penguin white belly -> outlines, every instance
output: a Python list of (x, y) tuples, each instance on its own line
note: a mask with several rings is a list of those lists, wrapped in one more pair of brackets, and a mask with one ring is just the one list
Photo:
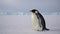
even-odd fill
[[(32, 14), (32, 26), (34, 30), (42, 31), (40, 30), (42, 30), (41, 20), (38, 20), (36, 15), (34, 14)], [(41, 26), (41, 27), (40, 28), (40, 26)]]

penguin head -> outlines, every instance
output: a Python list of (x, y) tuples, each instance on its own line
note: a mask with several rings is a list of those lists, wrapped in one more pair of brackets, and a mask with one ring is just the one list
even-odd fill
[(30, 11), (33, 13), (38, 13), (38, 10), (34, 9)]

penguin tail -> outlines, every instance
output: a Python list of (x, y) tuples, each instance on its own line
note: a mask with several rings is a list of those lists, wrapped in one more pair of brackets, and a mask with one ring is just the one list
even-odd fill
[(44, 30), (45, 30), (49, 31), (50, 29), (45, 28)]
[(49, 31), (50, 29), (45, 28), (44, 30), (45, 30)]
[(44, 28), (42, 31), (46, 30), (47, 31), (51, 30), (50, 29)]

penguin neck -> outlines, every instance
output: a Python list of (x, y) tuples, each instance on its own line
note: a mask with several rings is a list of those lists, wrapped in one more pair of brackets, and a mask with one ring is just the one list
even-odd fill
[(32, 13), (32, 15), (37, 15), (39, 13)]
[(32, 13), (32, 15), (35, 15), (35, 13)]
[(36, 13), (32, 13), (32, 17), (36, 17)]

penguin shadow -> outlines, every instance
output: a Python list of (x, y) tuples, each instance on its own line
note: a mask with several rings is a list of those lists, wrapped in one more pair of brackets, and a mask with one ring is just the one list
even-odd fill
[(56, 32), (60, 31), (60, 29), (48, 29), (50, 30), (39, 31), (40, 32), (46, 32), (53, 31), (51, 32), (56, 31)]
[(60, 29), (51, 29), (48, 31), (60, 31)]

